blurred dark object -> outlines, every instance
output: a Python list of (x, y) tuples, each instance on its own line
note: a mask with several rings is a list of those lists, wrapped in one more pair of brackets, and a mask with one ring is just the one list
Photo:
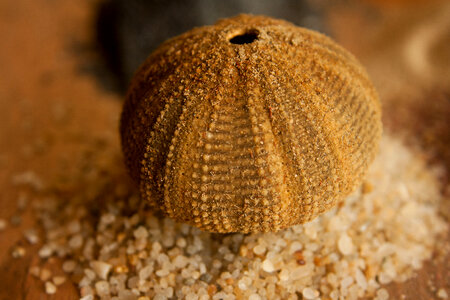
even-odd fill
[(324, 28), (318, 8), (312, 6), (310, 1), (300, 0), (202, 0), (111, 0), (106, 2), (101, 6), (97, 23), (97, 35), (103, 55), (109, 68), (116, 74), (121, 90), (125, 90), (131, 77), (139, 66), (158, 45), (167, 39), (180, 34), (194, 27), (213, 24), (219, 19), (236, 15), (242, 13), (258, 14), (266, 15), (287, 20), (297, 25), (323, 32)]

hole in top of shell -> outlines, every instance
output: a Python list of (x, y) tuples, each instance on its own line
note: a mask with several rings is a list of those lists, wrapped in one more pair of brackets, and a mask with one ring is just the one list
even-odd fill
[(236, 34), (229, 39), (229, 42), (233, 44), (248, 44), (253, 42), (258, 39), (259, 34), (258, 30), (252, 29), (248, 30), (244, 31), (246, 32)]

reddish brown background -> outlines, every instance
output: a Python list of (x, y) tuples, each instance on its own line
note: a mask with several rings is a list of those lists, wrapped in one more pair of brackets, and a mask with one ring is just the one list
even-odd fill
[[(76, 169), (84, 145), (98, 138), (109, 138), (118, 147), (117, 123), (121, 104), (120, 96), (102, 88), (95, 77), (85, 70), (95, 66), (96, 55), (93, 49), (94, 34), (92, 30), (98, 1), (40, 0), (29, 1), (1, 0), (0, 8), (0, 217), (9, 220), (14, 216), (21, 216), (20, 226), (10, 226), (0, 234), (0, 299), (78, 299), (77, 288), (68, 281), (52, 296), (45, 295), (42, 282), (28, 274), (29, 267), (39, 263), (38, 246), (30, 246), (23, 239), (22, 230), (37, 226), (29, 208), (18, 213), (16, 202), (22, 190), (12, 183), (13, 176), (33, 169), (44, 183), (69, 175)], [(401, 64), (404, 44), (417, 26), (445, 12), (450, 12), (449, 6), (443, 1), (372, 1), (357, 5), (341, 4), (333, 6), (327, 14), (330, 28), (336, 39), (359, 57), (373, 78), (383, 102), (386, 130), (398, 136), (405, 136), (410, 145), (422, 153), (432, 163), (450, 167), (448, 120), (450, 113), (448, 77), (438, 74), (424, 80), (408, 73), (408, 68)], [(393, 284), (388, 287), (392, 299), (425, 299), (436, 299), (436, 289), (443, 287), (450, 293), (449, 259), (442, 254), (448, 245), (448, 240), (441, 243), (434, 259), (428, 262), (416, 277), (403, 284)], [(12, 258), (11, 251), (16, 245), (23, 245), (27, 252), (23, 258)], [(59, 261), (51, 260), (43, 263), (59, 274)], [(439, 59), (449, 47), (444, 40), (442, 53), (436, 54)], [(442, 211), (448, 215), (449, 202), (443, 202)], [(443, 188), (447, 185), (447, 178), (443, 176)]]

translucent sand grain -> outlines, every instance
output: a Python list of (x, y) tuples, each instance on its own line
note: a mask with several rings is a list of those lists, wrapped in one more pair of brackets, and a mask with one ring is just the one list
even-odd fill
[[(72, 189), (63, 196), (58, 192), (47, 191), (35, 208), (44, 228), (44, 243), (40, 252), (42, 259), (57, 256), (63, 259), (62, 269), (78, 286), (82, 299), (303, 299), (356, 299), (360, 297), (370, 297), (374, 299), (389, 299), (389, 293), (381, 285), (409, 279), (426, 259), (430, 258), (438, 236), (446, 231), (446, 224), (437, 212), (440, 199), (439, 184), (433, 171), (427, 168), (422, 160), (395, 139), (385, 135), (382, 140), (380, 153), (370, 170), (363, 186), (334, 209), (311, 222), (274, 233), (221, 235), (203, 232), (196, 228), (154, 215), (143, 207), (135, 188), (128, 182), (118, 149), (111, 147), (93, 148), (91, 159), (73, 180)], [(47, 281), (45, 290), (52, 294), (54, 285)], [(441, 299), (446, 295), (445, 290), (439, 292)], [(49, 191), (59, 190), (55, 187)]]

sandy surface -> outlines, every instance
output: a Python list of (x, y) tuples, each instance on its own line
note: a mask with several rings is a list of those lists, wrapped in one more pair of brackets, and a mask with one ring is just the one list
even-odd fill
[[(92, 27), (96, 1), (45, 1), (21, 2), (7, 0), (0, 2), (0, 36), (2, 43), (0, 51), (0, 185), (2, 192), (0, 199), (0, 217), (8, 221), (7, 227), (0, 235), (0, 281), (4, 287), (0, 292), (0, 299), (78, 299), (77, 288), (67, 281), (54, 296), (46, 296), (41, 282), (28, 274), (29, 267), (38, 264), (37, 245), (31, 246), (23, 241), (22, 230), (38, 227), (28, 205), (18, 209), (17, 200), (24, 197), (29, 204), (33, 202), (33, 190), (57, 179), (62, 182), (73, 173), (89, 153), (86, 146), (93, 143), (102, 143), (106, 140), (118, 147), (118, 118), (121, 106), (120, 96), (104, 90), (94, 76), (81, 70), (95, 65), (95, 55), (92, 51)], [(330, 16), (337, 39), (360, 57), (372, 76), (384, 103), (390, 110), (385, 112), (386, 124), (396, 124), (389, 128), (399, 135), (409, 131), (401, 129), (415, 122), (415, 117), (399, 122), (398, 106), (389, 105), (393, 99), (410, 104), (410, 94), (425, 95), (416, 99), (430, 99), (426, 90), (438, 85), (439, 90), (448, 91), (449, 86), (440, 68), (431, 68), (425, 79), (416, 71), (408, 71), (408, 63), (398, 63), (404, 55), (401, 37), (410, 35), (411, 30), (399, 30), (407, 24), (423, 24), (425, 11), (434, 16), (441, 11), (449, 11), (447, 6), (440, 9), (419, 9), (422, 13), (411, 13), (412, 17), (406, 17), (396, 9), (381, 10), (374, 14), (362, 15), (360, 8), (336, 10)], [(389, 290), (394, 299), (400, 299), (400, 295), (405, 294), (407, 299), (432, 299), (436, 297), (436, 289), (443, 287), (450, 291), (448, 259), (446, 265), (436, 260), (428, 263), (417, 277), (404, 284), (390, 285)], [(435, 137), (449, 132), (445, 118), (439, 117), (438, 130), (427, 134)], [(441, 99), (435, 112), (448, 111), (448, 93), (443, 92), (435, 99)], [(26, 253), (22, 258), (12, 258), (11, 253), (17, 245), (25, 247)], [(59, 273), (58, 261), (49, 260), (43, 264)], [(437, 156), (437, 163), (444, 164), (446, 155), (444, 146)], [(356, 26), (364, 38), (356, 39), (348, 29)], [(435, 142), (417, 144), (426, 145), (428, 150), (433, 149)], [(389, 81), (383, 72), (389, 65)], [(403, 109), (401, 113), (410, 116), (411, 111)], [(339, 11), (348, 18), (337, 17)], [(398, 30), (388, 31), (389, 26)], [(419, 115), (423, 109), (415, 109)]]

